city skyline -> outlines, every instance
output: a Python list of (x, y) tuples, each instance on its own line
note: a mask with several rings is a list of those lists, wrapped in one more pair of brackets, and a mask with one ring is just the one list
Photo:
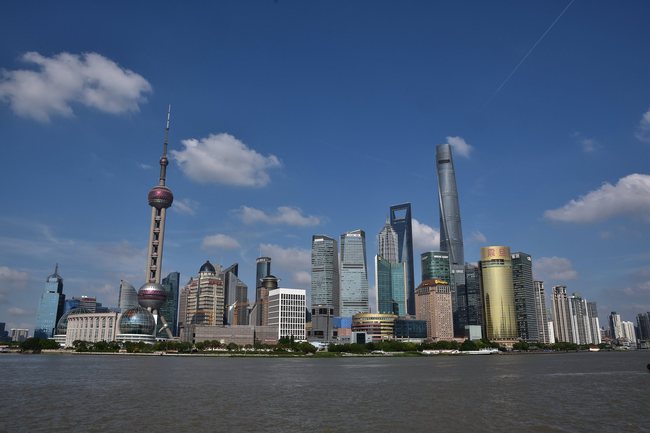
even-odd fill
[[(168, 178), (176, 199), (167, 216), (164, 275), (180, 271), (182, 286), (206, 259), (225, 265), (238, 263), (241, 280), (248, 285), (248, 300), (254, 299), (255, 258), (271, 256), (274, 272), (286, 287), (310, 288), (310, 238), (319, 232), (335, 238), (354, 227), (367, 232), (367, 262), (377, 251), (375, 237), (385, 222), (386, 209), (394, 203), (412, 203), (414, 256), (439, 249), (438, 204), (436, 198), (435, 145), (448, 143), (453, 148), (467, 261), (475, 264), (484, 245), (505, 245), (533, 256), (533, 277), (548, 289), (559, 284), (597, 303), (602, 326), (611, 310), (628, 322), (650, 309), (649, 227), (650, 185), (647, 163), (650, 158), (650, 60), (642, 56), (650, 5), (638, 1), (614, 6), (573, 2), (556, 23), (569, 1), (553, 1), (541, 4), (472, 3), (468, 6), (420, 3), (402, 7), (388, 2), (345, 4), (268, 3), (203, 5), (189, 10), (166, 4), (155, 10), (136, 4), (127, 16), (109, 7), (70, 3), (62, 6), (44, 5), (34, 12), (22, 4), (10, 4), (0, 20), (5, 37), (0, 49), (0, 137), (4, 147), (0, 190), (5, 204), (0, 215), (0, 318), (9, 327), (34, 329), (39, 297), (54, 264), (59, 262), (67, 296), (93, 295), (106, 306), (117, 306), (121, 279), (140, 287), (147, 254), (148, 213), (143, 195), (151, 185), (167, 104), (173, 104), (173, 126), (170, 132)], [(370, 298), (374, 295), (374, 269), (368, 269)], [(419, 284), (419, 260), (415, 260), (415, 285)], [(108, 22), (120, 22), (120, 33)], [(48, 196), (47, 206), (35, 197)]]

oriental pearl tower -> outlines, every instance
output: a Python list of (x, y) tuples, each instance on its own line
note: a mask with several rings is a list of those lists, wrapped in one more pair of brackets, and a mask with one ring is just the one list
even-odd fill
[(159, 309), (166, 299), (166, 292), (160, 283), (163, 254), (163, 246), (165, 229), (166, 211), (172, 205), (173, 197), (172, 191), (166, 185), (166, 169), (169, 163), (167, 156), (168, 138), (170, 123), (171, 105), (168, 110), (163, 147), (163, 151), (160, 161), (160, 170), (159, 183), (148, 192), (148, 202), (151, 207), (151, 220), (148, 247), (145, 283), (138, 291), (138, 302), (140, 306), (146, 308), (155, 315), (157, 315), (168, 335), (171, 339), (172, 334), (165, 319), (160, 313)]

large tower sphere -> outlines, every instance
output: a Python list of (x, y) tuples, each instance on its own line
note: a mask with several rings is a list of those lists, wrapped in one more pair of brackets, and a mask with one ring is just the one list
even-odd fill
[(138, 290), (138, 301), (139, 305), (145, 308), (159, 309), (165, 301), (167, 297), (166, 293), (162, 285), (155, 283), (146, 283)]
[(168, 208), (172, 205), (173, 199), (173, 195), (170, 189), (164, 186), (156, 186), (149, 191), (148, 196), (148, 201), (149, 205), (158, 209), (164, 208)]
[(135, 307), (127, 310), (123, 312), (119, 320), (119, 334), (152, 335), (156, 328), (155, 320), (153, 316), (149, 311), (142, 307)]

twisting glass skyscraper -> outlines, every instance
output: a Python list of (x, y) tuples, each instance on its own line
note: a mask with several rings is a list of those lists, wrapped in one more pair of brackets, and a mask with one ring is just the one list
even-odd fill
[(340, 246), (340, 315), (346, 317), (350, 317), (359, 312), (368, 313), (368, 286), (365, 235), (365, 233), (362, 229), (341, 234)]
[(438, 198), (440, 213), (440, 250), (449, 253), (453, 311), (454, 311), (454, 326), (456, 335), (462, 334), (468, 318), (460, 316), (458, 308), (458, 292), (465, 298), (464, 251), (458, 195), (451, 146), (447, 143), (436, 146), (436, 161), (438, 181)]
[(410, 202), (396, 205), (390, 207), (390, 225), (396, 233), (398, 238), (397, 251), (397, 261), (405, 263), (405, 276), (407, 291), (407, 313), (410, 315), (415, 315), (415, 294), (414, 275), (413, 252), (411, 206)]

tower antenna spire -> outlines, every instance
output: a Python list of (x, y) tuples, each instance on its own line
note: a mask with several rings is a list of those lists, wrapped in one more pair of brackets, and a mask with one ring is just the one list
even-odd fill
[(168, 164), (167, 152), (168, 148), (168, 140), (170, 125), (171, 104), (168, 104), (168, 110), (164, 137), (163, 148), (163, 153), (160, 160), (160, 178), (159, 185), (164, 186), (166, 179), (166, 168)]

